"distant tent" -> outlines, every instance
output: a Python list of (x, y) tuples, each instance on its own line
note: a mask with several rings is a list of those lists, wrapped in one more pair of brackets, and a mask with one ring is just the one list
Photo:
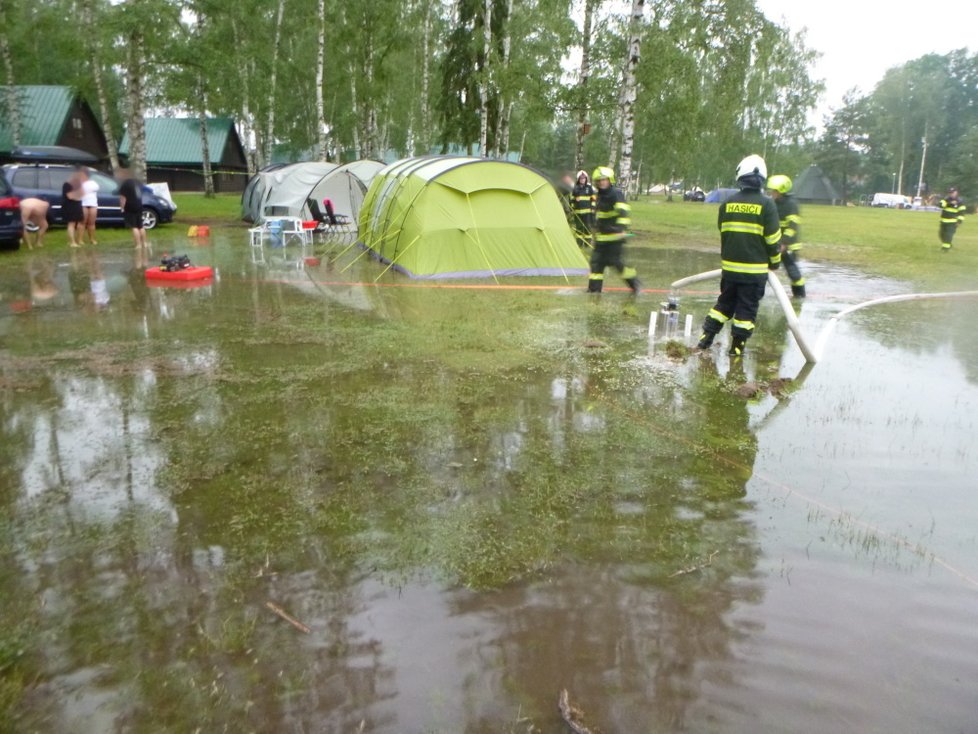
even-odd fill
[(555, 190), (541, 174), (521, 164), (470, 157), (437, 156), (405, 159), (385, 167), (373, 179), (360, 214), (360, 243), (389, 266), (414, 278), (492, 277), (514, 275), (583, 275), (588, 272), (587, 263), (574, 240)]
[(818, 166), (812, 164), (793, 181), (792, 193), (797, 201), (803, 203), (826, 204), (833, 205), (841, 203), (841, 198), (832, 184)]
[(345, 215), (356, 221), (365, 192), (373, 175), (384, 166), (378, 161), (362, 160), (343, 165), (325, 162), (304, 162), (285, 165), (275, 165), (264, 168), (250, 180), (242, 195), (241, 215), (245, 221), (258, 222), (269, 210), (284, 215), (310, 219), (311, 215), (306, 202), (311, 197), (321, 204), (323, 198), (330, 198), (335, 213)]
[(718, 188), (709, 192), (706, 196), (705, 203), (722, 203), (726, 201), (735, 193), (739, 190), (738, 189), (732, 188)]

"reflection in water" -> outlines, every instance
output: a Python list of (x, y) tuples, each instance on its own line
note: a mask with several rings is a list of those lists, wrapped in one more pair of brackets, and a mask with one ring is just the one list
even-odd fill
[[(285, 274), (236, 243), (212, 253), (223, 277), (203, 289), (146, 288), (144, 252), (100, 252), (97, 266), (78, 253), (78, 273), (104, 274), (111, 301), (94, 319), (94, 302), (36, 319), (4, 314), (0, 489), (0, 590), (1, 705), (20, 731), (407, 731), (480, 732), (558, 730), (556, 695), (564, 687), (603, 731), (748, 731), (793, 700), (791, 686), (814, 682), (810, 694), (824, 706), (793, 709), (792, 731), (837, 729), (831, 710), (857, 711), (866, 690), (891, 702), (895, 696), (832, 666), (853, 643), (845, 613), (834, 614), (830, 635), (798, 631), (826, 628), (823, 609), (840, 610), (859, 593), (849, 578), (873, 569), (872, 599), (898, 599), (905, 585), (930, 586), (928, 616), (949, 619), (946, 642), (917, 620), (914, 639), (929, 639), (944, 652), (974, 638), (945, 607), (961, 602), (940, 580), (890, 572), (887, 560), (818, 540), (834, 563), (786, 584), (785, 558), (801, 567), (812, 535), (828, 535), (822, 522), (785, 498), (818, 496), (825, 506), (842, 501), (820, 482), (841, 485), (834, 463), (844, 457), (866, 500), (894, 480), (885, 465), (858, 462), (886, 433), (863, 399), (886, 405), (895, 387), (873, 395), (853, 375), (847, 388), (832, 361), (800, 375), (790, 403), (780, 396), (741, 397), (744, 382), (765, 382), (801, 369), (772, 310), (749, 358), (732, 363), (722, 354), (676, 360), (647, 351), (648, 307), (608, 295), (594, 302), (577, 293), (421, 290), (392, 277), (370, 287), (370, 263), (345, 275), (328, 256)], [(958, 721), (960, 693), (924, 685), (926, 694), (898, 693), (923, 711), (935, 700)], [(944, 663), (965, 681), (978, 667), (964, 654)], [(917, 650), (896, 637), (888, 659), (910, 659)], [(306, 635), (268, 610), (269, 601), (311, 629)], [(862, 322), (839, 334), (839, 349), (862, 354), (850, 338)], [(802, 320), (824, 318), (824, 303), (805, 303)], [(53, 283), (73, 295), (65, 269), (55, 269)], [(976, 459), (962, 443), (956, 460), (967, 470)], [(944, 470), (953, 497), (962, 496), (953, 467)], [(836, 443), (823, 461), (825, 425)], [(921, 439), (918, 458), (934, 446)]]

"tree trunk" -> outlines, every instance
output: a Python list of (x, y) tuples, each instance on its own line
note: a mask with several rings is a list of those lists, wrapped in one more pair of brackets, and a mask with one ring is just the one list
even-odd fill
[[(255, 149), (252, 144), (254, 127), (250, 110), (250, 87), (249, 62), (239, 55), (237, 65), (240, 71), (241, 89), (242, 94), (240, 127), (246, 162), (248, 177), (253, 177), (256, 173), (258, 168), (256, 164)], [(232, 19), (231, 23), (233, 36), (236, 49), (241, 49), (240, 35), (237, 23)]]
[(506, 148), (503, 138), (508, 137), (508, 115), (512, 108), (512, 103), (503, 101), (512, 95), (506, 87), (508, 83), (511, 45), (511, 34), (512, 0), (505, 0), (506, 6), (501, 45), (502, 50), (501, 69), (501, 77), (503, 84), (499, 84), (499, 109), (495, 134), (494, 147), (494, 158), (505, 158)]
[(431, 33), (431, 3), (426, 0), (421, 0), (424, 10), (423, 30), (421, 97), (421, 128), (419, 138), (419, 142), (422, 155), (428, 155), (431, 144), (430, 97), (430, 79)]
[(266, 163), (272, 161), (275, 121), (275, 107), (278, 59), (280, 50), (281, 29), (284, 14), (285, 0), (279, 0), (272, 53), (270, 78), (269, 79), (269, 106), (265, 133), (264, 158)]
[(354, 123), (352, 127), (354, 154), (355, 158), (359, 160), (363, 158), (359, 131), (360, 125), (358, 111), (358, 102), (356, 80), (356, 71), (351, 63), (350, 70), (351, 96), (351, 112), (353, 116)]
[(202, 150), (202, 168), (204, 180), (204, 193), (206, 198), (213, 198), (215, 195), (215, 190), (209, 148), (207, 121), (206, 114), (202, 108), (199, 114), (199, 121)]
[(93, 14), (92, 0), (83, 0), (81, 7), (83, 33), (86, 37), (89, 57), (92, 68), (92, 76), (95, 86), (102, 128), (106, 138), (107, 149), (111, 167), (115, 172), (120, 166), (118, 147), (118, 143), (112, 122), (110, 110), (104, 82), (98, 44), (91, 40), (98, 36)]
[(376, 149), (378, 144), (377, 103), (374, 88), (374, 75), (375, 53), (372, 39), (367, 38), (367, 50), (366, 65), (364, 76), (365, 92), (362, 139), (363, 155), (367, 158), (378, 158)]
[(630, 38), (623, 90), (621, 159), (619, 175), (619, 187), (628, 195), (634, 194), (631, 171), (635, 123), (634, 110), (637, 94), (636, 69), (640, 59), (640, 45), (644, 6), (644, 0), (633, 0), (630, 28)]
[(141, 30), (133, 30), (129, 36), (126, 76), (126, 89), (128, 105), (129, 165), (135, 177), (141, 181), (146, 181), (145, 105), (143, 86), (143, 38)]
[(316, 67), (316, 95), (317, 152), (319, 160), (325, 161), (327, 157), (327, 129), (325, 117), (323, 85), (324, 81), (325, 51), (325, 27), (326, 23), (325, 6), (325, 0), (318, 0), (318, 47)]
[(202, 167), (204, 182), (204, 193), (206, 198), (214, 198), (215, 192), (209, 146), (206, 110), (206, 101), (202, 90), (203, 84), (201, 79), (199, 83), (200, 95), (200, 105), (198, 109), (198, 117), (201, 141)]
[(582, 55), (579, 75), (578, 90), (578, 102), (579, 106), (577, 136), (574, 170), (583, 170), (584, 160), (584, 143), (588, 113), (588, 87), (590, 75), (590, 59), (593, 16), (596, 7), (600, 0), (585, 0), (582, 33)]
[(5, 97), (5, 116), (9, 124), (11, 139), (11, 148), (19, 147), (20, 143), (20, 109), (13, 66), (13, 60), (6, 32), (9, 27), (6, 17), (6, 3), (0, 0), (0, 55), (4, 67), (5, 79), (7, 87)]
[(491, 20), (492, 0), (485, 0), (484, 6), (483, 49), (484, 53), (479, 85), (480, 99), (480, 130), (479, 153), (481, 157), (488, 157), (488, 106), (489, 84), (489, 57), (491, 49)]

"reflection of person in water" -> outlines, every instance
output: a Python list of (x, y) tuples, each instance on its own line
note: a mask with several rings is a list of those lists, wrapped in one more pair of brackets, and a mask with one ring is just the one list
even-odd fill
[(82, 251), (74, 250), (72, 254), (69, 272), (69, 283), (76, 305), (87, 310), (105, 308), (109, 304), (110, 296), (100, 261), (94, 252), (90, 250)]
[(29, 262), (28, 269), (30, 280), (31, 299), (34, 306), (50, 302), (58, 295), (59, 289), (54, 280), (55, 264), (50, 258), (42, 257), (32, 257)]
[(137, 310), (145, 310), (149, 296), (149, 289), (145, 275), (148, 265), (149, 248), (136, 246), (134, 250), (134, 259), (133, 266), (128, 273), (127, 279), (132, 298), (132, 302)]

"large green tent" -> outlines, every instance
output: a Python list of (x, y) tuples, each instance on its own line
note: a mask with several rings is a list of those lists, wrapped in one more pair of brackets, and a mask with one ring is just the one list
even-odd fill
[(576, 245), (555, 190), (543, 176), (525, 165), (481, 158), (442, 156), (404, 159), (387, 166), (374, 176), (360, 212), (359, 231), (361, 244), (393, 268), (414, 278), (496, 277), (514, 275), (585, 275), (588, 271), (586, 260)]

